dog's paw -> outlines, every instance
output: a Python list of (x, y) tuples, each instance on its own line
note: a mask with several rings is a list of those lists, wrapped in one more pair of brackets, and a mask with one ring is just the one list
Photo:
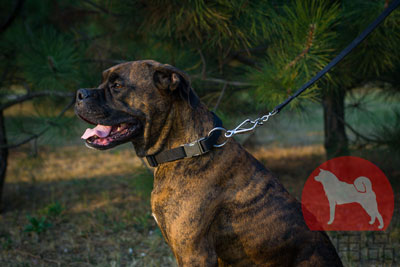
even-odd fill
[(329, 225), (333, 223), (333, 220), (331, 220), (326, 223)]

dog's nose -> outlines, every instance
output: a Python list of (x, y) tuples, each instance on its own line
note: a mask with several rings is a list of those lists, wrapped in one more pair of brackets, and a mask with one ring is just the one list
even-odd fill
[(89, 97), (89, 93), (87, 89), (80, 89), (77, 91), (76, 98), (77, 102), (80, 102)]

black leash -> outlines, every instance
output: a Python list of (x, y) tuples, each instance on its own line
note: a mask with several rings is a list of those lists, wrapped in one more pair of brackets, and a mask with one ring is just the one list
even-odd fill
[[(239, 124), (234, 130), (227, 130), (222, 127), (222, 122), (213, 112), (214, 120), (214, 127), (207, 136), (188, 144), (185, 144), (173, 149), (162, 151), (154, 155), (145, 156), (150, 166), (155, 167), (162, 163), (169, 162), (185, 158), (188, 158), (201, 155), (208, 152), (215, 147), (222, 147), (227, 141), (221, 144), (217, 144), (217, 141), (223, 131), (225, 137), (229, 138), (237, 134), (245, 133), (254, 130), (257, 126), (262, 125), (272, 116), (278, 113), (287, 105), (322, 77), (346, 56), (357, 46), (393, 11), (400, 5), (400, 0), (394, 0), (380, 15), (377, 19), (373, 22), (338, 55), (309, 81), (283, 102), (275, 107), (270, 113), (255, 120), (248, 119)], [(252, 125), (246, 128), (245, 125)]]
[(356, 38), (337, 56), (327, 65), (310, 80), (291, 96), (283, 102), (275, 107), (271, 113), (276, 114), (278, 113), (288, 104), (295, 98), (297, 97), (322, 77), (338, 63), (346, 56), (367, 37), (386, 17), (400, 5), (400, 0), (395, 0), (383, 11), (377, 19), (373, 22)]

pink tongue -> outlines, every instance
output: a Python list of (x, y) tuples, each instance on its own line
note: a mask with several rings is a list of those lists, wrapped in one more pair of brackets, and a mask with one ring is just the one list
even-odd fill
[(112, 126), (97, 125), (96, 127), (92, 129), (88, 128), (82, 136), (81, 138), (83, 139), (87, 139), (93, 136), (97, 136), (101, 138), (107, 137), (111, 131), (112, 127)]

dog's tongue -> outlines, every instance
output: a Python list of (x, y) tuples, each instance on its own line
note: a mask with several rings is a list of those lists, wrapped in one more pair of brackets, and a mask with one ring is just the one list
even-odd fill
[(81, 138), (83, 139), (87, 139), (93, 136), (97, 136), (101, 138), (107, 137), (110, 133), (112, 128), (112, 126), (97, 125), (96, 127), (92, 129), (88, 128), (82, 136)]

